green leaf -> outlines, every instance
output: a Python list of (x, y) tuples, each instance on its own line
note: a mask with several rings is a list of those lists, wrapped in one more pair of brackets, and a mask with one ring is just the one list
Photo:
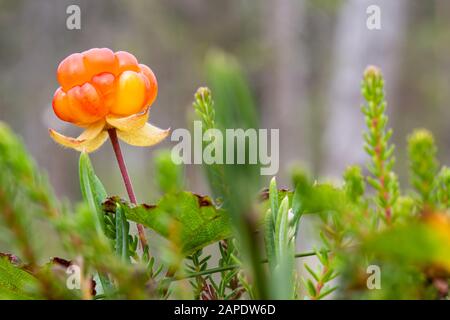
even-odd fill
[(326, 211), (340, 211), (344, 209), (347, 204), (347, 200), (343, 191), (329, 184), (318, 184), (314, 185), (298, 185), (292, 199), (294, 215), (296, 220), (304, 213), (320, 213)]
[(319, 300), (330, 294), (339, 288), (336, 286), (334, 287), (333, 287), (329, 289), (324, 290), (317, 298)]
[(276, 265), (275, 246), (274, 234), (275, 232), (274, 221), (273, 219), (271, 210), (269, 209), (266, 214), (264, 227), (265, 246), (266, 250), (267, 258), (270, 268), (272, 271), (274, 270)]
[(310, 279), (307, 279), (305, 283), (308, 293), (310, 296), (311, 297), (315, 297), (317, 293), (316, 294), (316, 289), (314, 284), (313, 283)]
[[(90, 160), (88, 154), (84, 152), (80, 154), (79, 163), (79, 173), (80, 185), (83, 198), (88, 204), (90, 212), (95, 214), (92, 219), (95, 224), (97, 233), (98, 234), (104, 235), (106, 231), (103, 209), (102, 204), (107, 196), (106, 190), (100, 180), (95, 174)], [(99, 277), (104, 293), (108, 295), (113, 291), (113, 286), (106, 274), (98, 273)]]
[(39, 297), (32, 293), (37, 290), (39, 285), (38, 281), (34, 276), (27, 272), (15, 266), (5, 258), (0, 258), (0, 299), (35, 299)]
[[(186, 256), (214, 242), (230, 237), (232, 234), (232, 230), (229, 218), (224, 210), (216, 208), (209, 197), (197, 195), (189, 192), (183, 191), (184, 192), (169, 193), (164, 196), (157, 204), (152, 206), (144, 204), (134, 207), (124, 204), (123, 203), (122, 207), (128, 219), (154, 230), (164, 237), (175, 243), (182, 251)], [(104, 205), (108, 206), (110, 201), (117, 202), (117, 199), (112, 198)]]
[(96, 176), (89, 158), (88, 154), (81, 152), (79, 160), (79, 174), (81, 191), (84, 199), (88, 204), (91, 211), (97, 214), (97, 218), (94, 218), (98, 227), (102, 230), (104, 230), (104, 223), (102, 207), (102, 202), (106, 199), (107, 195), (104, 187), (98, 177)]
[(277, 178), (273, 177), (270, 183), (269, 190), (269, 196), (273, 220), (274, 222), (278, 219), (277, 218), (279, 203), (278, 191), (277, 186), (276, 179)]
[(124, 261), (129, 262), (129, 224), (122, 209), (121, 204), (117, 203), (116, 206), (115, 220), (116, 228), (116, 237), (115, 242), (116, 254)]
[(313, 271), (309, 265), (305, 263), (304, 266), (305, 268), (312, 277), (318, 282), (320, 280), (318, 275)]
[[(278, 189), (276, 192), (278, 201), (277, 203), (273, 203), (271, 199), (270, 190), (266, 189), (262, 191), (260, 195), (261, 203), (260, 202), (262, 212), (266, 212), (268, 209), (272, 210), (272, 205), (276, 207), (278, 212), (278, 209), (281, 204), (281, 203), (286, 196), (289, 200), (289, 204), (292, 203), (293, 199), (294, 192), (290, 190), (286, 189)], [(275, 223), (275, 219), (274, 219), (274, 225)]]
[(288, 234), (289, 222), (288, 218), (289, 202), (287, 195), (281, 203), (279, 209), (275, 226), (275, 250), (278, 262), (286, 255), (288, 251), (289, 241)]
[(408, 151), (410, 174), (412, 184), (420, 196), (423, 205), (433, 207), (431, 202), (437, 174), (438, 174), (438, 162), (436, 157), (437, 151), (434, 138), (431, 132), (425, 129), (418, 130), (415, 130), (412, 135), (409, 136), (408, 141)]

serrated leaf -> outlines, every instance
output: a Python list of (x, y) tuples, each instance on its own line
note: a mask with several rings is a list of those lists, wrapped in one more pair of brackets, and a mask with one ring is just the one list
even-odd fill
[(6, 258), (2, 257), (0, 259), (0, 299), (19, 299), (23, 300), (27, 299), (33, 299), (40, 298), (33, 293), (37, 290), (39, 285), (38, 280), (32, 275), (26, 271), (15, 266)]
[[(153, 230), (173, 242), (182, 249), (183, 254), (188, 255), (214, 242), (230, 237), (232, 234), (232, 230), (228, 215), (223, 209), (216, 208), (209, 197), (197, 195), (189, 192), (183, 191), (184, 192), (168, 193), (155, 205), (151, 206), (145, 204), (135, 207), (123, 204), (123, 208), (127, 218), (132, 221), (139, 223)], [(110, 199), (110, 201), (117, 201), (117, 199)]]

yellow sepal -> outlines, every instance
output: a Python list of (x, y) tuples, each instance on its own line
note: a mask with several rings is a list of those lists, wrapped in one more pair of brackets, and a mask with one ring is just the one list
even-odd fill
[(104, 143), (108, 136), (107, 132), (104, 129), (105, 125), (104, 121), (100, 121), (88, 127), (79, 137), (75, 138), (66, 136), (59, 133), (52, 129), (49, 129), (49, 133), (52, 139), (59, 144), (66, 147), (74, 149), (81, 152), (92, 152), (96, 150)]
[(119, 130), (124, 131), (130, 131), (137, 130), (143, 127), (147, 123), (149, 116), (149, 107), (146, 110), (140, 113), (125, 117), (120, 117), (112, 115), (108, 115), (106, 118), (107, 123), (113, 127)]
[(143, 127), (137, 130), (129, 131), (125, 131), (117, 130), (117, 134), (120, 139), (129, 144), (135, 146), (151, 146), (159, 143), (166, 138), (170, 131), (170, 129), (164, 130), (154, 126), (148, 123), (146, 123)]

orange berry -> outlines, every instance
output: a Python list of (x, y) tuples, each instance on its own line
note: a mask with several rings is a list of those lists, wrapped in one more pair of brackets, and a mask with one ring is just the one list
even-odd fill
[(148, 66), (138, 63), (137, 59), (131, 54), (123, 51), (114, 52), (106, 48), (95, 48), (79, 53), (74, 53), (63, 60), (57, 68), (57, 78), (60, 86), (54, 93), (52, 104), (56, 116), (62, 120), (87, 128), (78, 138), (67, 137), (51, 129), (49, 131), (51, 137), (59, 144), (84, 152), (92, 152), (99, 148), (107, 138), (107, 131), (110, 127), (117, 129), (117, 136), (124, 141), (132, 145), (141, 146), (150, 146), (161, 142), (168, 134), (169, 130), (162, 130), (147, 123), (149, 115), (148, 107), (153, 103), (156, 98), (158, 90), (157, 78)]
[(89, 79), (101, 73), (105, 73), (105, 72), (113, 74), (117, 73), (117, 66), (114, 54), (112, 50), (105, 48), (94, 48), (81, 53), (84, 57), (84, 61), (87, 72), (89, 75)]
[(59, 87), (56, 91), (53, 98), (52, 105), (54, 111), (58, 118), (59, 118), (64, 121), (70, 122), (74, 121), (73, 120), (68, 103), (68, 101), (67, 94), (63, 91), (61, 87)]
[(56, 114), (60, 119), (80, 125), (86, 125), (98, 121), (110, 113), (121, 116), (128, 116), (140, 112), (156, 100), (158, 88), (156, 77), (149, 67), (138, 63), (137, 59), (130, 53), (123, 51), (114, 52), (106, 48), (94, 48), (80, 53), (74, 53), (63, 60), (58, 67), (57, 77), (61, 87), (55, 91), (53, 102), (53, 108)]
[(111, 109), (114, 102), (115, 92), (115, 76), (110, 73), (102, 73), (97, 75), (92, 78), (91, 82), (97, 90), (101, 97), (106, 108), (109, 110)]
[(81, 86), (76, 86), (71, 89), (67, 92), (69, 109), (71, 113), (76, 124), (84, 125), (93, 123), (103, 118), (108, 112), (108, 111), (104, 106), (100, 97), (94, 87), (90, 83), (86, 83)]
[(147, 91), (146, 78), (143, 74), (132, 71), (124, 71), (117, 80), (115, 100), (110, 112), (117, 115), (131, 115), (140, 112), (145, 106), (147, 95)]
[(153, 103), (157, 96), (158, 90), (158, 86), (156, 77), (151, 69), (147, 66), (143, 64), (139, 64), (142, 73), (145, 75), (149, 82), (150, 88), (149, 88), (147, 97), (146, 106), (150, 106)]
[(77, 85), (81, 85), (89, 80), (89, 76), (86, 68), (84, 64), (84, 59), (82, 54), (78, 53), (74, 53), (69, 56), (62, 61), (58, 67), (57, 72), (57, 78), (62, 88), (66, 91), (73, 87)]
[(94, 86), (90, 83), (84, 83), (80, 88), (81, 99), (84, 109), (90, 113), (102, 117), (106, 116), (108, 114), (108, 110), (104, 106), (101, 97), (98, 93)]
[(115, 88), (114, 85), (115, 77), (113, 74), (109, 73), (102, 73), (97, 75), (92, 78), (91, 82), (95, 88), (96, 88), (100, 95), (106, 95), (113, 92)]
[(138, 62), (134, 55), (124, 51), (119, 51), (115, 53), (116, 61), (118, 69), (118, 74), (119, 74), (125, 71), (132, 71), (139, 72), (140, 70), (139, 65), (138, 67)]

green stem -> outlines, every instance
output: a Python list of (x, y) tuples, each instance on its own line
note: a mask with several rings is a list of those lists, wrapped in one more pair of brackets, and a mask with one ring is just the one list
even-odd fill
[[(235, 264), (231, 265), (220, 267), (213, 268), (201, 271), (200, 272), (190, 273), (184, 276), (177, 278), (171, 280), (175, 281), (186, 279), (205, 275), (210, 274), (226, 271), (239, 268), (241, 266), (238, 264)], [(308, 251), (310, 252), (299, 253), (295, 254), (295, 258), (301, 258), (305, 257), (314, 256), (316, 255), (316, 252), (312, 251)], [(268, 259), (265, 259), (260, 262), (263, 263), (268, 263)]]

